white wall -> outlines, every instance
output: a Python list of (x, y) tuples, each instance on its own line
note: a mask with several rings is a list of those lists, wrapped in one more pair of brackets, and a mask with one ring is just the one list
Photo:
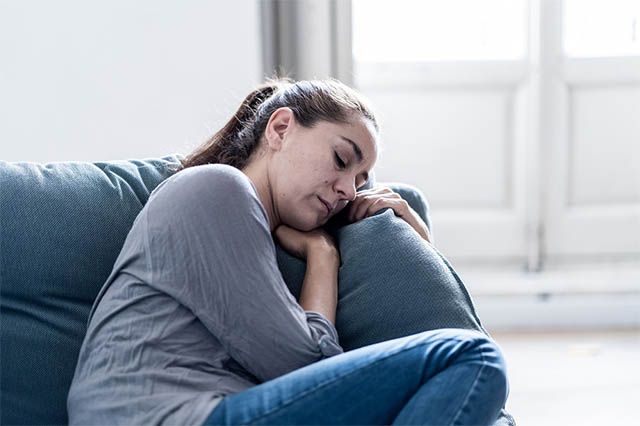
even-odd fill
[(262, 78), (261, 69), (258, 4), (256, 0), (194, 1), (94, 1), (64, 0), (48, 1), (0, 0), (0, 159), (7, 161), (101, 161), (155, 157), (173, 153), (185, 153), (200, 143), (227, 121), (245, 96)]

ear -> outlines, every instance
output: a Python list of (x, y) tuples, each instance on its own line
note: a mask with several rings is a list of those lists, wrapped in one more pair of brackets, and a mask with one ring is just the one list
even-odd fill
[(294, 115), (292, 110), (287, 107), (281, 107), (273, 112), (269, 120), (265, 129), (265, 137), (270, 148), (277, 151), (282, 148), (282, 144), (288, 131), (290, 131), (294, 123)]

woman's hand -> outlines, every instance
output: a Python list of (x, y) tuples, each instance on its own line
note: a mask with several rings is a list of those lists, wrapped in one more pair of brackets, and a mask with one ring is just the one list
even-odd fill
[(339, 251), (336, 242), (327, 232), (320, 228), (317, 228), (306, 232), (295, 229), (286, 225), (280, 225), (272, 232), (282, 247), (291, 254), (305, 261), (312, 251), (319, 250), (325, 251), (332, 255), (336, 255), (339, 260)]
[(420, 236), (428, 242), (432, 244), (432, 239), (428, 228), (422, 219), (399, 194), (387, 187), (377, 187), (356, 193), (356, 199), (349, 204), (347, 213), (348, 219), (352, 223), (373, 215), (378, 211), (384, 208), (391, 208), (395, 214), (404, 220), (416, 230)]

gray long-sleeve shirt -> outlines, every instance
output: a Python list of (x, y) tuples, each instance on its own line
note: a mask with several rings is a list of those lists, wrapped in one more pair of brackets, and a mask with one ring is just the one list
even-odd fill
[(289, 291), (278, 268), (275, 247), (270, 231), (266, 212), (250, 179), (239, 170), (228, 165), (212, 164), (188, 168), (175, 174), (157, 186), (132, 226), (112, 271), (94, 302), (67, 401), (70, 424), (201, 424), (224, 396), (236, 393), (320, 360), (343, 352), (334, 326), (320, 313), (303, 310)]

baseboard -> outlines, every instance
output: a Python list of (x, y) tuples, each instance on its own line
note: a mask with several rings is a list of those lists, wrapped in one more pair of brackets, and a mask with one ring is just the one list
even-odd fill
[(481, 320), (487, 329), (500, 330), (607, 328), (640, 328), (640, 262), (579, 263), (571, 262), (550, 264), (541, 273), (528, 273), (516, 265), (489, 266), (465, 265), (453, 265), (472, 297)]
[(640, 328), (640, 293), (614, 294), (553, 294), (547, 293), (543, 295), (482, 296), (472, 296), (478, 315), (484, 326), (489, 331), (548, 330), (602, 329), (621, 328)]

